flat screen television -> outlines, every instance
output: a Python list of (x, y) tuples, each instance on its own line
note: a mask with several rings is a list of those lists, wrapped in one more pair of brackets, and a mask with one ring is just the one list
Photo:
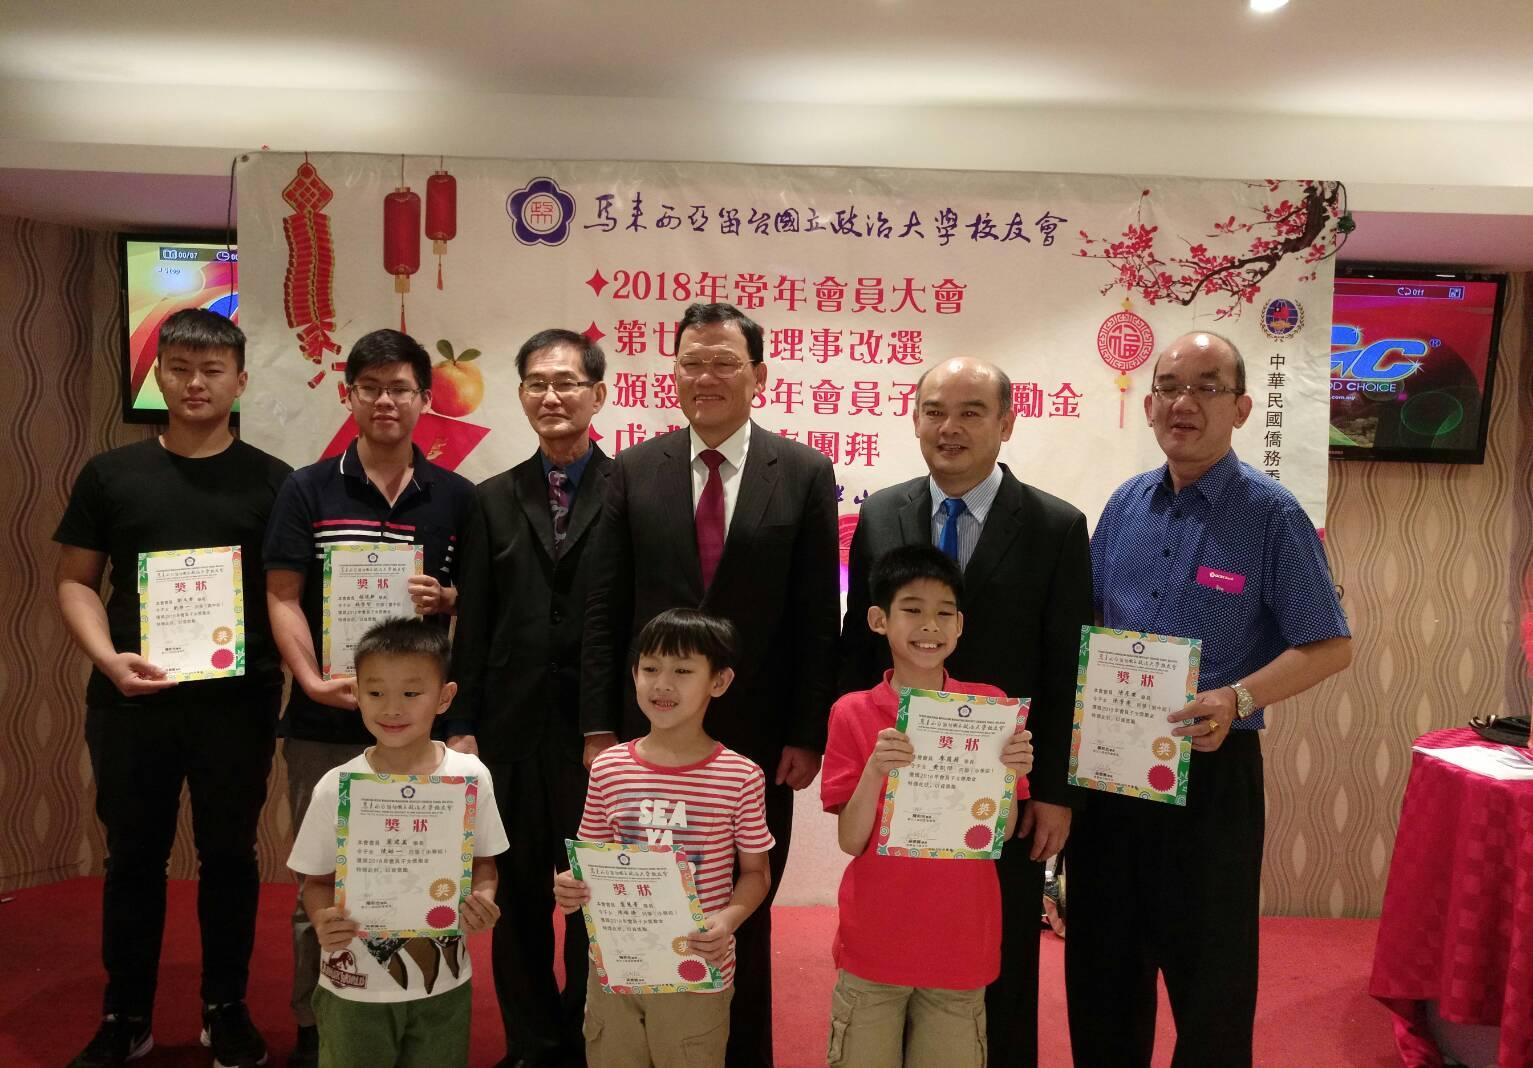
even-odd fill
[(1433, 269), (1407, 269), (1345, 265), (1338, 268), (1334, 287), (1331, 363), (1330, 455), (1334, 459), (1483, 464), (1506, 277)]
[(157, 353), (158, 332), (165, 317), (185, 308), (207, 308), (238, 323), (237, 246), (214, 234), (119, 234), (124, 331), (122, 356), (123, 418), (128, 423), (165, 423), (167, 407), (152, 372)]

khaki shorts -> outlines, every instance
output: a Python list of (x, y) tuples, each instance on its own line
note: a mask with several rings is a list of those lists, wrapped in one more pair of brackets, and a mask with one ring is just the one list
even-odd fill
[(969, 991), (889, 985), (868, 981), (842, 970), (832, 996), (831, 1028), (826, 1062), (833, 1068), (984, 1068), (987, 1061), (986, 1021), (983, 986)]
[(734, 991), (732, 986), (716, 993), (693, 992), (625, 995), (614, 994), (602, 988), (594, 965), (588, 977), (584, 1032), (587, 1062), (594, 1068), (723, 1068), (729, 1031), (729, 1010)]

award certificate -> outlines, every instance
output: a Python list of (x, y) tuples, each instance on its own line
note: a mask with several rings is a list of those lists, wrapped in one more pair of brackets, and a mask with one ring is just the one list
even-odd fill
[(369, 938), (447, 937), (459, 934), (459, 904), (471, 892), (478, 776), (414, 776), (340, 772), (337, 825), (336, 903), (345, 906)]
[(388, 619), (418, 614), (407, 589), (409, 577), (423, 573), (423, 547), (416, 545), (392, 543), (331, 545), (324, 549), (322, 631), (322, 679), (354, 675), (354, 651), (359, 640), (371, 626)]
[(1196, 698), (1201, 640), (1087, 626), (1082, 631), (1068, 782), (1074, 785), (1181, 806), (1185, 804), (1192, 743), (1190, 737), (1173, 735), (1168, 716)]
[(587, 885), (591, 898), (583, 910), (600, 984), (614, 994), (667, 993), (721, 989), (723, 976), (715, 966), (688, 950), (687, 935), (707, 929), (688, 862), (670, 846), (629, 843), (594, 843), (566, 839), (572, 874)]
[(916, 752), (912, 764), (890, 772), (885, 782), (883, 807), (876, 848), (879, 855), (965, 860), (994, 859), (1000, 857), (1006, 824), (1015, 796), (1015, 774), (1001, 764), (1001, 754), (1008, 740), (1026, 721), (1031, 700), (940, 692), (902, 688), (896, 727), (908, 736)]
[(239, 545), (222, 547), (148, 552), (138, 555), (138, 587), (140, 610), (140, 655), (180, 682), (245, 675), (245, 644), (241, 552)]

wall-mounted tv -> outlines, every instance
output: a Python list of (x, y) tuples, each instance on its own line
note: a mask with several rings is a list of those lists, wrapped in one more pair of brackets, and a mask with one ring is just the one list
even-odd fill
[(124, 234), (119, 236), (124, 329), (122, 366), (123, 418), (128, 423), (165, 423), (165, 403), (153, 374), (160, 324), (172, 313), (187, 308), (206, 308), (238, 322), (237, 247), (220, 235), (171, 234), (167, 235)]
[(1338, 267), (1334, 288), (1331, 363), (1330, 454), (1331, 458), (1452, 463), (1483, 463), (1506, 277), (1431, 269), (1407, 269), (1346, 265)]

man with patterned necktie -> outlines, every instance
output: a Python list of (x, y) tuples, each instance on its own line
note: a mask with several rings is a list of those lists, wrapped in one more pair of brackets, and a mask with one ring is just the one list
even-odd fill
[(985, 992), (991, 1064), (1029, 1068), (1037, 1063), (1038, 960), (1044, 860), (1060, 851), (1070, 833), (1073, 790), (1066, 783), (1080, 627), (1091, 622), (1091, 578), (1086, 522), (1079, 509), (1018, 480), (997, 458), (1014, 425), (1011, 384), (1000, 368), (976, 359), (959, 357), (930, 368), (918, 381), (914, 427), (929, 474), (877, 492), (863, 503), (850, 552), (846, 615), (842, 634), (839, 693), (849, 693), (873, 687), (890, 665), (888, 641), (867, 626), (872, 565), (889, 549), (908, 544), (933, 544), (960, 564), (965, 581), (963, 640), (946, 664), (955, 677), (998, 686), (1009, 696), (1032, 698), (1028, 726), (1034, 735), (1036, 760), (1017, 830), (997, 864), (1002, 900), (1001, 976)]
[(590, 439), (590, 421), (606, 400), (604, 352), (584, 335), (552, 328), (529, 337), (515, 357), (523, 409), (539, 441), (533, 456), (478, 486), (462, 544), (459, 610), (452, 673), (460, 692), (446, 718), (450, 746), (479, 755), (495, 778), (497, 803), (513, 846), (498, 857), (500, 919), (493, 934), (492, 955), (495, 985), (507, 1039), (506, 1065), (552, 1065), (581, 1060), (588, 938), (578, 913), (564, 927), (565, 986), (561, 994), (553, 977), (552, 874), (567, 864), (563, 839), (576, 836), (585, 800), (588, 745), (577, 718), (583, 618), (589, 571), (587, 552), (602, 511), (607, 456)]

